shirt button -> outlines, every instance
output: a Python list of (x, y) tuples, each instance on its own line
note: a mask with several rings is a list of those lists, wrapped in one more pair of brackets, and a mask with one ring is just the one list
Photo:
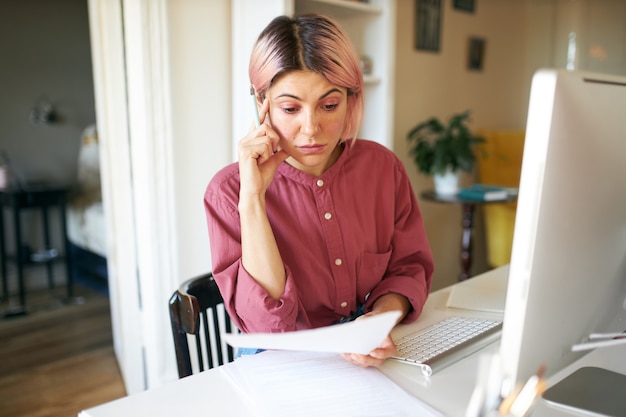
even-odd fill
[(324, 181), (322, 179), (318, 179), (316, 183), (318, 185), (316, 186), (322, 187), (324, 185)]
[(326, 220), (330, 220), (332, 218), (332, 214), (327, 212), (327, 213), (324, 214), (324, 217)]
[(345, 308), (348, 304), (348, 303), (344, 301), (345, 302), (343, 302), (339, 305), (343, 308)]
[(342, 265), (342, 259), (338, 258), (336, 259), (335, 260), (335, 265), (339, 266)]

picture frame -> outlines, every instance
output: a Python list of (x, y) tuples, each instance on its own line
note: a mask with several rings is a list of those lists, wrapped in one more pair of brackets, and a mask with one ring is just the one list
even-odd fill
[(483, 71), (485, 50), (486, 46), (486, 39), (479, 37), (470, 37), (468, 43), (467, 62), (467, 66), (468, 70), (473, 71)]
[(466, 12), (473, 13), (475, 10), (475, 0), (453, 0), (453, 5), (454, 9)]
[(415, 0), (415, 14), (414, 37), (414, 45), (416, 50), (421, 51), (439, 52), (440, 48), (442, 13), (442, 0)]

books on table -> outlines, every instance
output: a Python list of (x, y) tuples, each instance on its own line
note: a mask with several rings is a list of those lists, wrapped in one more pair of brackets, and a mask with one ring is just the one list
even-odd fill
[(458, 192), (457, 197), (463, 199), (481, 201), (489, 201), (506, 200), (511, 198), (517, 196), (518, 189), (509, 187), (481, 184), (476, 183), (468, 187), (463, 188)]

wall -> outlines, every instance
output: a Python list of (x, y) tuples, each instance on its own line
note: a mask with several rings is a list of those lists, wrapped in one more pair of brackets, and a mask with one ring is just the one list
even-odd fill
[(210, 250), (203, 203), (204, 191), (210, 179), (220, 168), (233, 161), (230, 117), (231, 101), (230, 40), (231, 22), (229, 1), (187, 1), (168, 2), (168, 11), (170, 31), (170, 59), (173, 132), (175, 138), (174, 153), (177, 223), (177, 232), (180, 244), (178, 250), (181, 280), (202, 274), (211, 269)]
[[(421, 175), (409, 157), (406, 134), (415, 124), (431, 116), (438, 116), (446, 120), (451, 114), (469, 109), (473, 110), (471, 128), (518, 129), (524, 127), (529, 86), (524, 73), (526, 42), (525, 7), (523, 2), (492, 0), (477, 1), (474, 13), (453, 10), (451, 1), (444, 1), (441, 34), (440, 52), (415, 51), (413, 44), (415, 13), (414, 0), (399, 0), (397, 4), (396, 102), (394, 150), (404, 160), (417, 194), (433, 186), (431, 178)], [(435, 257), (436, 267), (433, 290), (455, 283), (460, 270), (461, 206), (435, 204), (420, 200), (427, 231)], [(468, 39), (471, 35), (487, 39), (483, 70), (479, 72), (467, 70), (466, 65)], [(472, 275), (487, 270), (482, 219), (479, 209), (475, 226)], [(466, 183), (472, 180), (467, 174), (462, 180)]]
[[(418, 173), (407, 153), (406, 133), (417, 123), (431, 116), (446, 118), (451, 114), (468, 109), (473, 111), (473, 129), (521, 129), (525, 128), (528, 100), (532, 74), (540, 67), (566, 67), (569, 32), (576, 32), (577, 48), (573, 69), (626, 75), (626, 27), (623, 23), (626, 16), (626, 2), (615, 0), (530, 0), (524, 1), (502, 0), (476, 0), (474, 14), (453, 9), (451, 1), (443, 1), (442, 35), (441, 48), (439, 53), (416, 51), (413, 47), (413, 29), (416, 0), (398, 0), (397, 29), (397, 58), (394, 150), (405, 161), (417, 194), (432, 187), (432, 180)], [(433, 290), (454, 283), (460, 270), (459, 253), (461, 226), (460, 207), (440, 205), (420, 201), (436, 264), (436, 270)], [(487, 39), (483, 71), (475, 72), (466, 70), (467, 42), (469, 35)], [(480, 209), (475, 230), (474, 261), (471, 273), (476, 274), (486, 270), (485, 247), (482, 219)], [(463, 179), (467, 183), (473, 179), (468, 175)]]
[[(1, 0), (0, 5), (0, 112), (0, 151), (7, 151), (13, 162), (27, 181), (32, 183), (45, 181), (72, 185), (76, 177), (76, 163), (80, 147), (82, 131), (86, 126), (95, 122), (94, 97), (86, 0)], [(26, 211), (22, 217), (22, 232), (26, 242), (35, 250), (43, 245), (40, 216)], [(59, 117), (58, 123), (47, 125), (30, 123), (29, 116), (34, 106), (41, 97), (47, 99), (53, 106)], [(27, 268), (25, 272), (27, 284), (31, 287), (41, 287), (46, 285), (44, 268)], [(58, 217), (55, 210), (50, 217), (53, 246), (59, 248), (61, 244)], [(55, 271), (56, 282), (65, 281), (65, 272)], [(13, 254), (13, 239), (7, 239), (8, 252)], [(7, 235), (12, 232), (12, 224), (8, 221)], [(14, 289), (16, 285), (12, 280), (9, 285)]]
[[(0, 149), (8, 151), (27, 179), (31, 181), (43, 180), (70, 183), (76, 178), (76, 163), (82, 131), (87, 125), (95, 122), (94, 98), (91, 67), (87, 5), (85, 0), (3, 0), (0, 4), (0, 53), (2, 57), (0, 85)], [(36, 101), (42, 97), (47, 98), (54, 106), (60, 117), (59, 122), (52, 125), (36, 125), (29, 122), (29, 114)]]
[[(553, 66), (588, 71), (622, 75), (626, 75), (626, 26), (624, 22), (626, 18), (626, 2), (619, 0), (597, 0), (569, 1), (561, 0), (547, 3), (536, 0), (531, 3), (533, 12), (532, 28), (539, 27), (548, 34), (551, 41), (550, 56), (547, 61)], [(537, 43), (532, 44), (539, 49), (541, 45)], [(574, 46), (573, 51), (570, 47), (570, 42)]]

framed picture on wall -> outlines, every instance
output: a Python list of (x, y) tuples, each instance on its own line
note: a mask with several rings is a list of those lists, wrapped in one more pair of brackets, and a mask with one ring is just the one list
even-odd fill
[(415, 16), (414, 39), (415, 50), (438, 52), (440, 48), (442, 10), (442, 0), (415, 0)]
[(481, 71), (483, 68), (486, 41), (484, 38), (476, 37), (470, 37), (468, 45), (467, 64), (468, 70), (473, 71)]
[(455, 9), (467, 12), (473, 13), (475, 8), (475, 0), (453, 0), (453, 4)]

